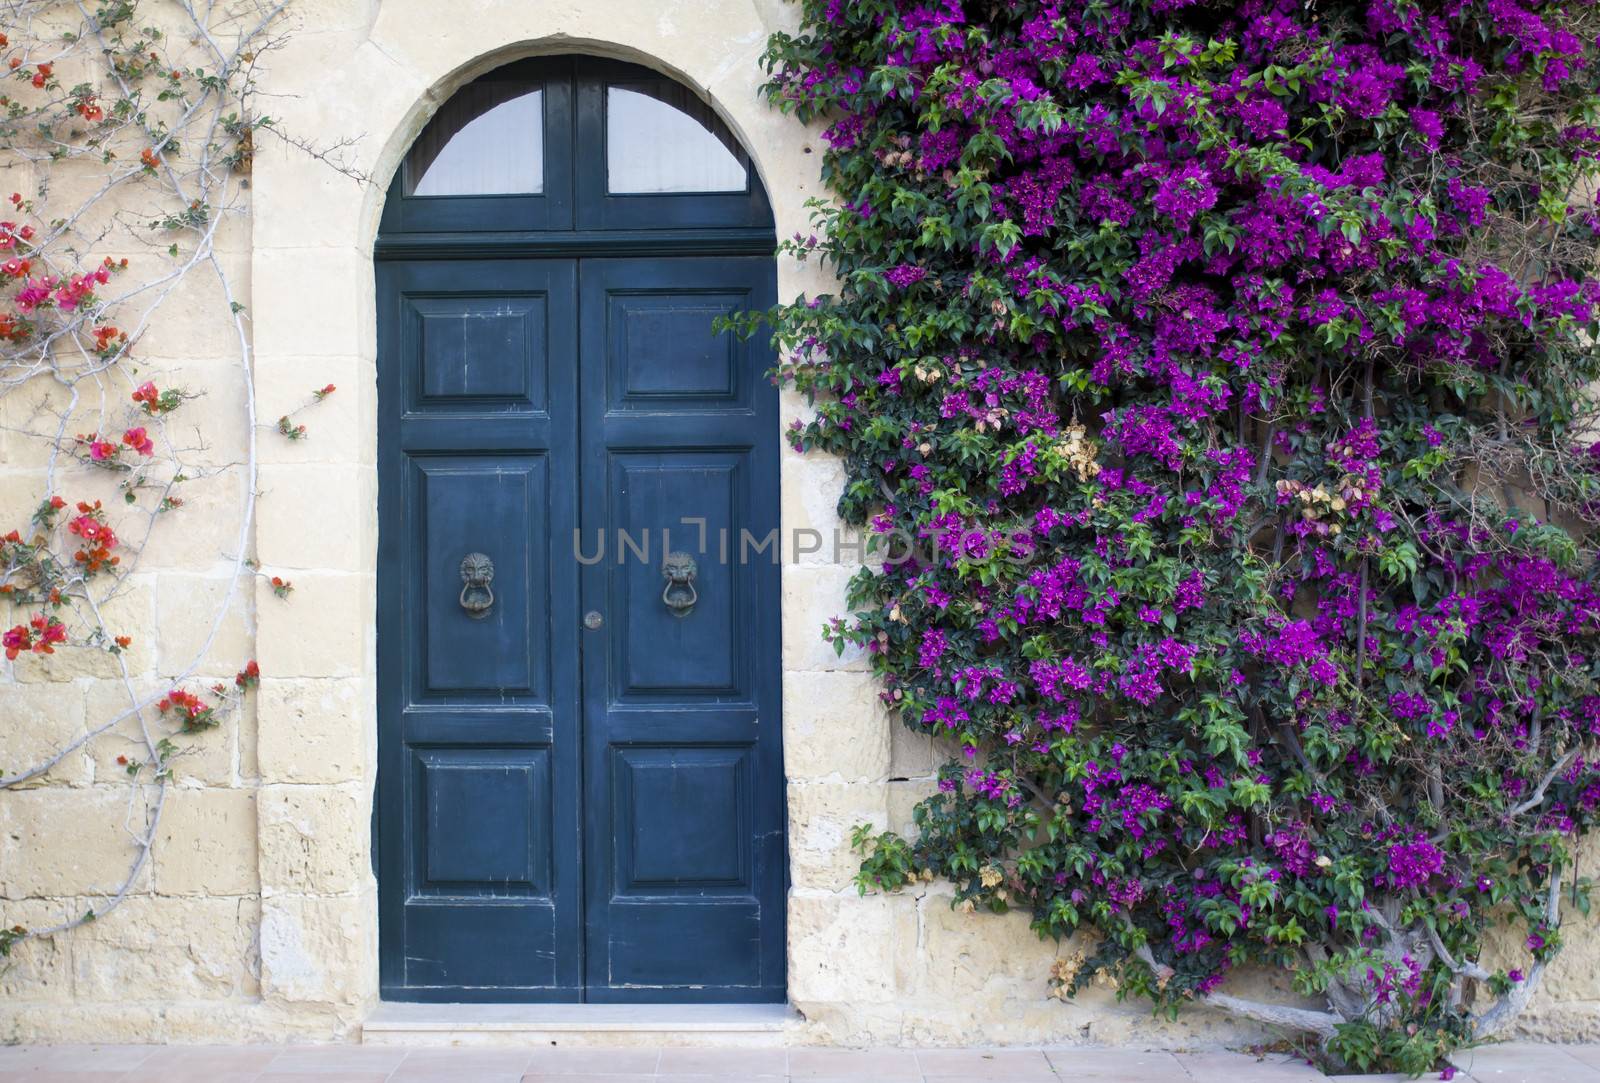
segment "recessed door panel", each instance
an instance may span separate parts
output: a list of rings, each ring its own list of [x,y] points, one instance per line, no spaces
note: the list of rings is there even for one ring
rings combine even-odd
[[[426,658],[417,672],[425,679],[415,698],[449,697],[455,700],[490,697],[503,703],[507,697],[545,703],[548,687],[548,541],[542,529],[548,493],[548,461],[542,456],[415,457],[409,462],[416,477],[423,536],[419,548],[427,635],[419,642]],[[493,576],[483,585],[493,599],[486,611],[469,610],[469,585],[463,575],[464,563],[473,556],[486,557]]]
[[[541,296],[492,296],[422,297],[410,299],[407,312],[416,347],[416,392],[414,410],[478,407],[492,403],[507,408],[543,412],[547,407],[547,297]]]
[[[608,295],[608,397],[612,409],[670,410],[747,408],[749,381],[760,376],[747,370],[748,344],[736,336],[715,331],[715,320],[750,306],[744,293],[706,292],[680,289],[631,293],[615,293]]]
[[[624,618],[617,626],[611,642],[617,699],[648,699],[747,696],[739,622],[749,584],[748,569],[722,559],[720,541],[744,524],[738,512],[748,495],[744,479],[747,455],[743,452],[631,451],[612,456],[609,492],[617,538],[615,556],[608,563],[610,608]],[[662,567],[674,552],[693,560],[693,578],[681,586],[670,582]]]
[[[752,750],[747,747],[627,746],[613,751],[614,822],[618,836],[616,882],[618,894],[751,895]]]
[[[551,884],[550,827],[552,804],[548,749],[429,748],[416,751],[418,777],[415,827],[423,842],[414,852],[419,860],[415,881],[417,894],[481,899],[549,897]]]

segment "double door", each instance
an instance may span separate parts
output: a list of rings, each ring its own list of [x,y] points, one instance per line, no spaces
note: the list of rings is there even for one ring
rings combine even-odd
[[[389,1000],[754,1001],[783,999],[784,808],[779,719],[778,569],[769,536],[778,528],[777,408],[766,343],[715,331],[716,317],[772,303],[774,267],[767,257],[386,260],[378,263],[380,463],[378,847],[382,989]]]

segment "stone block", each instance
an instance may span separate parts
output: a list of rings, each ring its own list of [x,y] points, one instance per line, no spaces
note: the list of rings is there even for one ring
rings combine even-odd
[[[371,778],[375,764],[375,722],[372,684],[364,678],[308,679],[282,679],[263,677],[257,701],[259,732],[256,744],[260,775],[265,782],[336,783]]]
[[[231,574],[215,577],[163,572],[157,579],[156,600],[157,671],[168,678],[187,672],[198,675],[196,681],[206,678],[232,678],[255,654],[252,610],[254,602],[251,570],[244,567],[236,581]]]
[[[835,510],[846,485],[843,460],[819,451],[801,455],[789,451],[780,458],[780,480],[782,492],[781,515],[785,560],[805,564],[860,564],[865,558],[862,550],[851,547],[862,542],[860,529],[843,525]],[[803,546],[812,551],[800,553],[802,534],[804,538]]]
[[[350,247],[257,248],[253,266],[253,308],[267,317],[253,322],[254,341],[262,354],[302,356],[372,356],[375,352],[376,316],[372,290],[373,270],[370,257]],[[276,419],[263,418],[263,423],[272,424]]]
[[[258,449],[262,466],[284,463],[334,463],[347,465],[375,463],[376,451],[376,369],[370,357],[301,357],[267,354],[257,356],[258,411],[265,424],[275,426],[278,418],[292,414],[291,422],[306,425],[307,433],[303,439],[291,440],[274,431],[264,433]],[[319,402],[314,402],[312,391],[332,384],[336,390]]]
[[[268,786],[259,791],[260,827],[260,872],[263,889],[268,893],[328,895],[349,893],[370,882],[370,817],[356,786]]]
[[[146,808],[144,796],[126,787],[50,788],[7,792],[0,802],[0,898],[10,899],[93,895],[113,892],[123,883],[137,851],[128,832],[142,830]],[[144,890],[149,883],[148,864],[136,883],[136,890]]]
[[[895,778],[916,779],[931,777],[942,757],[937,755],[933,739],[929,734],[913,730],[894,718],[889,721],[890,761],[890,776]]]
[[[786,775],[792,779],[882,780],[889,772],[891,731],[899,726],[887,718],[877,697],[877,683],[870,673],[844,671],[788,673],[784,681],[784,750]]]
[[[887,817],[884,789],[877,785],[814,782],[788,785],[790,880],[795,887],[828,891],[843,891],[851,888],[861,857],[849,848],[851,833],[856,824],[867,823],[880,830],[884,825]]]
[[[267,569],[257,583],[257,657],[264,677],[351,677],[371,671],[375,604],[373,576],[352,574],[296,574],[283,576],[295,587],[287,598],[276,597],[264,575],[278,574]]]
[[[70,935],[76,994],[83,1001],[214,999],[253,995],[256,991],[256,931],[259,921],[259,901],[249,898],[146,898],[127,899],[119,908]]]
[[[83,678],[113,679],[121,676],[121,665],[115,655],[101,647],[69,643],[55,646],[52,654],[29,653],[20,655],[12,664],[14,676],[18,681],[33,684],[51,684],[74,681]]]
[[[894,899],[876,895],[791,893],[788,906],[789,988],[791,1003],[809,1016],[808,1002],[841,1002],[859,1005],[891,1003],[899,994],[893,979],[896,952],[916,950],[915,924],[908,926]]]
[[[1060,950],[1052,940],[1041,940],[1031,928],[1029,916],[1019,910],[1000,915],[976,911],[969,913],[951,907],[953,896],[945,885],[931,885],[918,905],[921,950],[917,954],[919,976],[915,986],[919,994],[957,1001],[997,987],[1033,988],[1042,997],[1047,995],[1051,964]]]
[[[70,935],[26,940],[16,944],[0,968],[0,996],[10,1008],[21,1002],[58,1002],[72,1000],[74,993]],[[0,926],[7,928],[20,925],[27,929],[38,930],[60,925],[82,914],[81,904],[75,899],[10,900],[0,905]]]
[[[194,478],[177,487],[173,494],[184,501],[183,506],[158,517],[141,557],[141,568],[157,571],[176,571],[213,576],[228,572],[239,550],[240,526],[244,512],[245,490],[242,470],[231,469]]]
[[[823,640],[821,632],[837,618],[849,616],[845,601],[847,585],[854,571],[850,568],[828,565],[802,565],[786,564],[782,570],[783,597],[782,610],[784,669],[790,671],[824,670],[864,670],[868,668],[865,651],[850,645],[840,655],[832,644]]]
[[[937,792],[937,782],[931,779],[925,778],[900,782],[890,782],[885,787],[889,827],[912,838],[915,834],[913,817],[916,806]]]
[[[163,895],[236,896],[259,892],[256,793],[246,790],[172,788],[168,794],[153,854],[156,890]]]
[[[370,569],[375,563],[376,519],[376,476],[373,468],[351,465],[280,464],[261,467],[256,549],[260,562],[282,572],[307,570],[360,572]]]
[[[131,695],[123,683],[108,681],[89,685],[87,695],[89,725],[98,727],[142,704],[145,726],[153,740],[169,739],[177,750],[167,761],[178,786],[195,785],[228,786],[234,782],[237,733],[235,714],[224,715],[222,724],[217,728],[190,734],[181,733],[180,723],[159,713],[154,705],[171,687],[170,682],[138,682]],[[154,758],[145,742],[138,716],[130,714],[89,745],[96,782],[123,782],[128,778],[127,764],[117,762],[120,756],[131,762],[147,764]],[[149,779],[148,770],[139,777]]]
[[[14,775],[42,765],[84,732],[86,712],[83,688],[73,684],[51,685],[0,685],[0,700],[6,721],[0,727],[0,776]],[[88,750],[81,750],[70,754],[41,778],[39,785],[60,783],[82,785],[91,779]]]
[[[237,364],[242,353],[239,332],[229,306],[229,295],[216,273],[208,268],[200,268],[183,276],[154,312],[136,347],[137,356],[149,359],[227,359]],[[224,261],[234,298],[247,305],[251,302],[246,265],[235,259]],[[130,274],[141,275],[146,267],[157,274],[168,269],[151,261],[149,250],[130,252]],[[128,279],[120,283],[125,288],[132,284]]]
[[[358,1003],[375,993],[376,961],[376,900],[370,892],[358,895],[322,898],[276,895],[263,900],[260,936],[262,992],[276,1003]]]

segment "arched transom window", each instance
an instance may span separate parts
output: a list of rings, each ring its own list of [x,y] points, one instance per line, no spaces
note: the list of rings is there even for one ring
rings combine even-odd
[[[392,188],[382,227],[386,235],[448,231],[548,231],[771,226],[770,209],[745,153],[708,104],[691,89],[647,68],[581,56],[519,61],[486,74],[453,94],[428,124],[407,155]]]

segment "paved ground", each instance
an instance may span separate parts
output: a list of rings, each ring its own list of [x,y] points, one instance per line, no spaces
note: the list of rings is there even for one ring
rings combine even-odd
[[[1037,1050],[627,1049],[412,1049],[366,1046],[227,1047],[83,1046],[25,1047],[0,1047],[0,1083],[586,1083],[948,1083],[1286,1083],[1325,1079],[1320,1073],[1282,1057],[1259,1058],[1232,1053],[1176,1053],[1074,1048]],[[1457,1083],[1600,1083],[1600,1046],[1516,1045],[1490,1047],[1460,1056]],[[1340,1083],[1399,1079],[1392,1076],[1345,1076]]]

